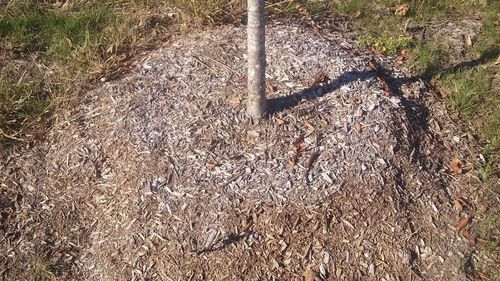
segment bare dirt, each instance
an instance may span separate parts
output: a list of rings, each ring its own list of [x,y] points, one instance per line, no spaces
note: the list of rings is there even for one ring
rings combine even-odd
[[[467,206],[460,212],[455,209],[455,194],[467,194],[470,189],[466,175],[453,175],[448,163],[452,157],[465,158],[469,156],[467,140],[453,124],[432,89],[417,77],[412,77],[396,58],[380,56],[357,47],[353,35],[344,31],[274,22],[267,29],[268,83],[271,117],[256,123],[245,116],[245,27],[222,27],[177,39],[135,61],[123,78],[105,82],[87,94],[84,101],[58,116],[53,128],[41,145],[5,156],[2,162],[1,233],[0,275],[7,280],[40,279],[77,280],[466,280],[470,277],[462,265],[468,242],[457,229],[456,222],[467,215]]]

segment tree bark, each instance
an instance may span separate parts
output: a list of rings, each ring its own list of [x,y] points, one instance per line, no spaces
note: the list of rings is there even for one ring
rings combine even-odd
[[[247,82],[248,92],[247,111],[250,116],[256,118],[260,118],[266,115],[265,76],[266,59],[265,52],[265,21],[264,16],[265,0],[247,0],[247,12],[248,16],[247,29],[247,42],[248,64],[248,69]]]

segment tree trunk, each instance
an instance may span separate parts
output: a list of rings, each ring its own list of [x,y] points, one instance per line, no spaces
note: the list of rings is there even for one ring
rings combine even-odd
[[[266,113],[265,80],[265,68],[266,64],[265,47],[265,25],[264,14],[265,0],[247,0],[247,12],[248,16],[247,29],[247,36],[248,68],[247,84],[248,88],[248,96],[247,109],[248,113],[251,117],[258,118],[264,117]]]

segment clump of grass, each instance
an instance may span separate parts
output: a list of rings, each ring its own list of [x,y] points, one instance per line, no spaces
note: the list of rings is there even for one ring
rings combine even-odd
[[[484,110],[493,107],[495,91],[491,87],[492,74],[490,69],[482,67],[476,67],[476,68],[461,70],[457,72],[446,74],[438,80],[448,91],[448,99],[453,108],[466,117],[471,118],[475,117],[480,110]]]
[[[415,48],[412,51],[409,58],[410,68],[414,71],[421,74],[424,78],[429,79],[443,69],[447,62],[448,54],[445,47],[434,42],[425,42],[423,43],[416,44]]]
[[[34,263],[33,273],[33,277],[37,280],[55,280],[56,278],[55,269],[55,265],[48,261],[40,260],[36,260]]]
[[[376,38],[370,35],[364,36],[359,39],[358,44],[362,46],[369,46],[373,48],[378,51],[389,54],[395,54],[399,52],[404,49],[408,49],[413,47],[414,41],[410,38],[406,36],[400,36],[395,38],[391,37],[385,38]]]
[[[196,20],[199,23],[209,22],[214,23],[234,20],[237,16],[245,11],[246,2],[242,0],[213,0],[209,1],[205,0],[191,0],[187,1],[183,0],[166,0],[167,4],[178,9],[187,15],[188,18]]]
[[[367,16],[373,6],[366,0],[357,0],[353,1],[334,1],[334,9],[335,9],[337,13],[347,16],[353,16],[357,17],[362,16]]]

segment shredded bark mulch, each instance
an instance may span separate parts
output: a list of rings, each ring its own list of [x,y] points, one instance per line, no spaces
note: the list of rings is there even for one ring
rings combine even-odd
[[[467,240],[456,230],[455,223],[459,217],[454,208],[454,196],[465,186],[453,184],[456,180],[447,166],[449,144],[453,142],[452,154],[466,151],[466,143],[453,141],[455,129],[441,107],[430,110],[424,105],[434,98],[432,90],[417,77],[412,77],[395,58],[381,56],[357,47],[352,34],[328,28],[318,30],[299,25],[274,22],[267,29],[269,119],[254,122],[245,115],[246,82],[245,27],[223,27],[173,40],[163,48],[146,54],[133,65],[125,77],[107,82],[93,90],[72,110],[61,114],[43,144],[4,159],[1,165],[3,172],[1,205],[0,275],[8,279],[56,278],[62,280],[365,280],[466,280],[466,275],[459,266]]]

